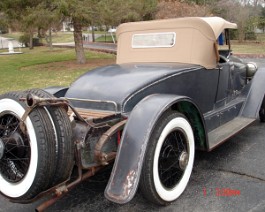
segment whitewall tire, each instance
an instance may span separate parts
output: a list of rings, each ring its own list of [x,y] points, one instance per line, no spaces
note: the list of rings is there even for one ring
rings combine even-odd
[[[25,130],[22,129],[20,124],[22,116],[25,112],[25,104],[18,100],[22,97],[22,93],[14,92],[0,96],[0,141],[3,145],[2,156],[0,159],[0,192],[8,198],[18,200],[27,200],[33,198],[42,191],[46,189],[55,171],[55,165],[53,164],[56,158],[56,152],[55,133],[52,124],[46,111],[42,108],[37,108],[32,111],[24,123]]]
[[[145,197],[156,204],[165,205],[177,199],[184,191],[189,181],[193,166],[195,151],[194,139],[192,127],[186,118],[181,114],[172,111],[164,114],[160,119],[156,125],[150,138],[141,175],[140,184],[140,188]]]

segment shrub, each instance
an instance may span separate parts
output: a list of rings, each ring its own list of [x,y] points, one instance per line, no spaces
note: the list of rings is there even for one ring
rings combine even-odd
[[[30,36],[28,34],[24,34],[19,37],[19,42],[20,42],[26,47],[30,46],[29,45],[30,40]]]
[[[250,32],[245,33],[245,40],[257,40],[257,36],[255,32],[252,31]]]

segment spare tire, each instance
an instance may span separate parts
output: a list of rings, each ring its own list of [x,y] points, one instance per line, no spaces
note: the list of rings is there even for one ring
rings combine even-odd
[[[0,161],[0,192],[7,197],[14,200],[28,200],[33,198],[41,192],[47,189],[55,172],[56,166],[56,151],[55,134],[54,129],[48,114],[45,109],[40,107],[33,109],[23,124],[25,127],[21,128],[21,119],[26,109],[26,105],[18,100],[25,95],[17,92],[13,92],[0,96]]]
[[[56,134],[56,150],[57,154],[56,163],[56,169],[54,175],[51,180],[50,186],[58,185],[57,184],[62,182],[68,178],[71,173],[74,163],[74,143],[72,140],[72,130],[70,121],[66,111],[63,107],[53,106],[45,106],[44,108],[46,109],[50,116],[51,121],[54,126]],[[39,89],[32,89],[25,92],[30,93],[37,96],[41,98],[57,98],[43,90]]]

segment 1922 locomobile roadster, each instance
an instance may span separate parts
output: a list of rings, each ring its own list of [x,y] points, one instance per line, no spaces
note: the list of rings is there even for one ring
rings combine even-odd
[[[207,18],[184,18],[122,24],[118,29],[117,64],[98,68],[83,75],[68,88],[53,87],[42,90],[35,89],[22,92],[13,92],[2,95],[0,101],[0,192],[11,201],[24,203],[31,202],[45,195],[51,195],[52,198],[37,209],[42,210],[81,181],[93,175],[99,170],[114,161],[112,173],[105,191],[106,198],[116,203],[125,203],[131,200],[139,186],[144,196],[156,204],[165,205],[177,199],[185,190],[192,172],[195,149],[210,151],[250,124],[259,116],[261,121],[265,122],[265,70],[258,69],[253,63],[246,64],[231,54],[228,29],[235,29],[236,25],[216,16]],[[73,177],[73,170],[77,170],[76,178]],[[217,44],[225,43],[226,49]]]

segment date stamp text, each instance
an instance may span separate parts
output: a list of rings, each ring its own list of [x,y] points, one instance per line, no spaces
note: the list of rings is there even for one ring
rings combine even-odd
[[[219,188],[211,189],[203,188],[203,194],[205,197],[209,196],[214,195],[218,197],[226,197],[239,196],[241,195],[241,191],[236,189],[226,188]]]

